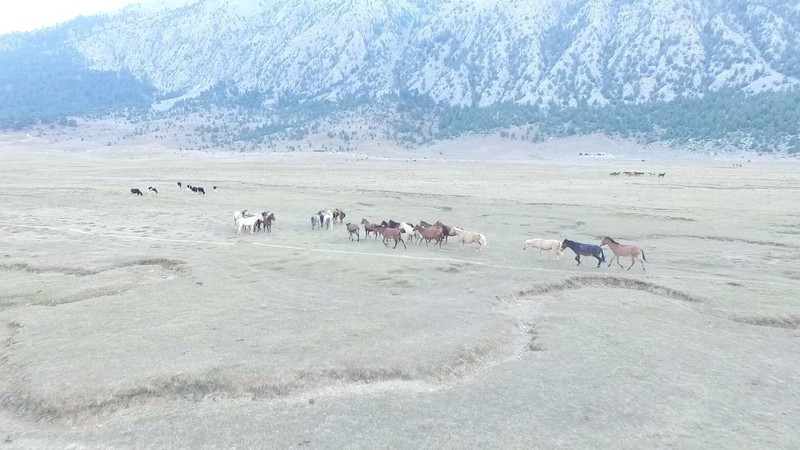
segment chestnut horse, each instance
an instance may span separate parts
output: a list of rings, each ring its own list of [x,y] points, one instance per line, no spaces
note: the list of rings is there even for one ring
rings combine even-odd
[[[388,240],[393,239],[395,243],[393,248],[397,248],[398,241],[403,244],[404,248],[407,248],[405,243],[402,237],[402,230],[397,228],[390,228],[384,225],[378,226],[378,231],[383,237],[383,242],[388,248]]]
[[[609,263],[609,267],[616,258],[618,265],[622,268],[624,268],[619,261],[620,257],[630,257],[632,262],[627,271],[635,264],[640,254],[643,259],[639,261],[644,271],[646,271],[643,261],[647,261],[643,251],[638,245],[620,244],[613,239],[607,236],[602,240],[601,245],[608,245],[614,254]]]
[[[422,240],[425,240],[427,246],[432,239],[441,247],[443,239],[443,230],[439,227],[423,227],[419,225],[413,226],[413,231],[419,233],[422,238],[418,240],[420,244]]]
[[[451,236],[456,236],[456,234],[453,230],[451,226],[446,225],[439,221],[438,221],[434,223],[434,226],[439,227],[442,229],[443,234],[444,238],[444,242],[447,243],[448,241],[448,236],[453,237]]]

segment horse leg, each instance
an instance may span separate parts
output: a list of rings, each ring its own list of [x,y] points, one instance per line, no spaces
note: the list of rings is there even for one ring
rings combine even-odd
[[[634,265],[636,261],[636,258],[637,257],[633,256],[631,257],[632,261],[631,265],[629,266],[627,270],[631,270],[629,269]]]
[[[616,258],[616,254],[614,254],[609,262],[608,266],[611,267],[609,266],[613,263],[615,256]]]
[[[403,239],[401,238],[403,237],[399,237],[399,241],[404,245],[404,249],[407,249],[407,247]],[[396,248],[396,243],[395,246]]]
[[[615,254],[616,260],[618,264],[621,268],[623,268],[625,267],[621,265],[619,256]]]
[[[602,262],[602,261],[599,257],[595,256],[598,260],[598,264],[597,264],[596,268],[599,268]]]
[[[580,265],[581,264],[580,259],[580,255],[576,255],[575,260],[577,261],[577,265]]]

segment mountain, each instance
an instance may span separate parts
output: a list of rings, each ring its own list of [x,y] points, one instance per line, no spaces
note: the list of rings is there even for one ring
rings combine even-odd
[[[0,36],[0,124],[24,126],[35,121],[124,111],[131,117],[143,118],[160,111],[178,116],[199,109],[236,110],[241,124],[264,123],[264,117],[280,117],[276,126],[261,130],[268,133],[309,120],[320,120],[342,111],[380,108],[425,122],[438,121],[437,128],[420,132],[434,138],[516,124],[537,123],[546,133],[596,131],[619,133],[620,124],[601,124],[600,114],[639,119],[641,114],[664,123],[621,125],[631,133],[651,133],[668,128],[669,114],[704,116],[703,110],[733,107],[744,111],[745,117],[722,124],[726,135],[743,130],[751,135],[764,127],[749,123],[766,103],[768,115],[790,117],[772,128],[787,141],[798,134],[797,125],[800,114],[796,107],[800,85],[800,2],[779,0],[300,0],[173,0],[126,8],[110,15],[83,18],[41,31]],[[477,129],[453,127],[460,117]],[[548,130],[545,122],[569,122]]]

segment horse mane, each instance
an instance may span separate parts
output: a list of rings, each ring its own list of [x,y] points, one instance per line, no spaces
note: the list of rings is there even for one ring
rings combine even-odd
[[[616,244],[620,244],[612,238],[611,238],[607,236],[606,235],[606,240],[607,238],[610,242]]]

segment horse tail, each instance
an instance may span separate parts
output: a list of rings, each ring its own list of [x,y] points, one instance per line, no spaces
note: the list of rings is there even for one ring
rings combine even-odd
[[[487,242],[486,237],[482,234],[480,234],[480,241],[481,246],[487,246]]]
[[[642,255],[642,259],[645,261],[647,261],[645,255],[644,251],[642,250],[640,250]]]
[[[601,261],[604,262],[606,262],[605,255],[604,257],[604,252],[602,248],[600,248]]]

